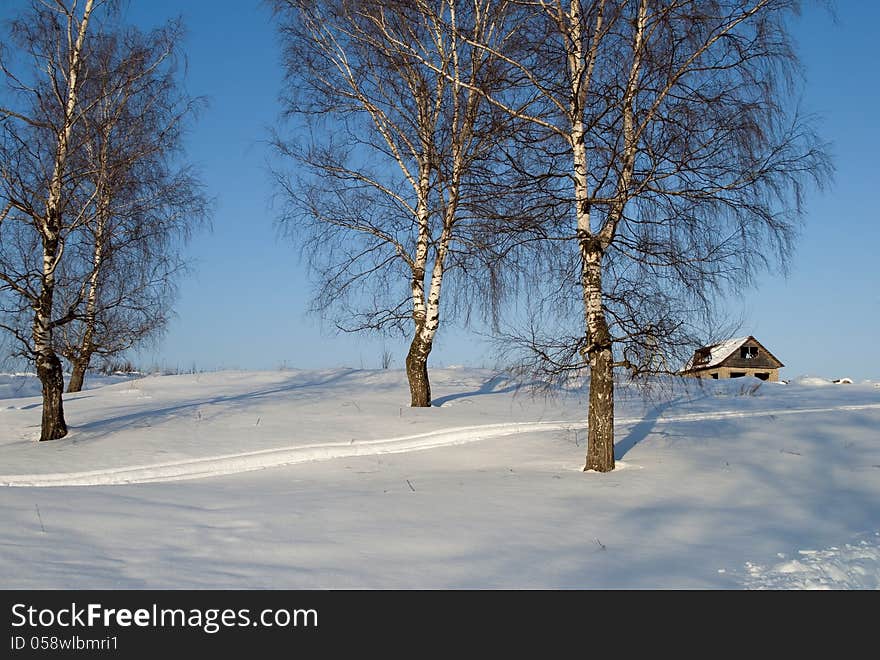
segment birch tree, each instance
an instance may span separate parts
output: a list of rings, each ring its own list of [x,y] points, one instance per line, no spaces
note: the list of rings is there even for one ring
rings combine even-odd
[[[107,4],[107,0],[54,0],[50,2],[32,2],[29,12],[11,24],[11,43],[30,61],[31,71],[12,71],[6,49],[0,63],[7,87],[7,99],[0,108],[3,134],[0,161],[3,188],[0,194],[0,232],[3,253],[0,257],[0,286],[24,302],[32,313],[29,337],[22,335],[19,326],[5,326],[28,344],[42,387],[43,404],[40,440],[63,438],[67,433],[62,401],[63,383],[62,364],[54,349],[53,330],[69,320],[70,314],[55,315],[56,273],[64,254],[66,238],[85,221],[83,210],[70,207],[76,180],[70,168],[73,132],[82,119],[83,109],[79,98],[88,39],[98,12]],[[36,242],[37,264],[29,264],[26,255],[13,253],[28,247],[30,241]]]
[[[518,259],[539,261],[530,295],[544,302],[542,326],[520,336],[544,371],[563,373],[589,367],[588,443],[585,470],[608,471],[614,468],[614,367],[624,367],[637,375],[669,370],[678,349],[692,340],[720,292],[747,284],[758,268],[786,261],[796,229],[805,185],[823,183],[831,171],[823,146],[796,105],[798,68],[785,25],[799,4],[788,0],[681,0],[659,3],[642,0],[540,0],[519,2],[513,19],[525,44],[502,53],[489,43],[484,47],[514,70],[516,85],[500,96],[483,91],[488,104],[516,119],[519,147],[508,180],[519,182],[518,192],[532,209],[532,224],[496,225],[496,229],[539,238],[533,242],[524,237]],[[549,326],[553,317],[580,318],[581,336],[554,337]]]
[[[318,278],[317,309],[333,313],[339,329],[353,331],[408,327],[412,337],[406,363],[412,406],[431,406],[428,360],[440,323],[448,271],[464,268],[474,261],[472,212],[483,192],[477,182],[486,176],[507,117],[485,102],[479,90],[497,87],[501,60],[483,44],[501,47],[508,35],[498,29],[503,4],[484,0],[464,4],[453,0],[409,1],[388,0],[319,2],[284,0],[275,3],[280,17],[288,84],[287,114],[303,121],[312,133],[310,143],[278,140],[280,154],[293,159],[302,170],[298,179],[279,178],[287,206],[284,220],[292,236],[306,236],[303,247]]]

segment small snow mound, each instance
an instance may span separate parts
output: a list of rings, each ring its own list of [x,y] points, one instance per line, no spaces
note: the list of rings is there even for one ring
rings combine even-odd
[[[803,375],[793,379],[793,383],[804,386],[822,386],[831,385],[832,381],[829,379],[807,375]]]
[[[855,589],[880,590],[880,533],[875,533],[873,538],[842,546],[834,546],[825,550],[798,550],[799,558],[786,560],[771,566],[760,565],[747,562],[745,566],[748,574],[744,586],[749,589],[772,589],[776,590],[815,589],[832,590]]]

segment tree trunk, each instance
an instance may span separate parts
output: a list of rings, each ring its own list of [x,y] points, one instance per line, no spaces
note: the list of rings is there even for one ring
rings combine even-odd
[[[588,436],[586,462],[584,470],[592,470],[600,472],[607,472],[615,469],[614,446],[614,393],[612,359],[612,351],[609,347],[590,354],[590,388],[588,422]]]
[[[43,269],[42,288],[37,299],[32,331],[36,370],[42,386],[43,406],[40,441],[59,439],[67,435],[67,427],[64,419],[62,398],[64,386],[62,365],[52,346],[52,316],[55,282],[54,274],[59,246],[58,239],[51,237],[43,240]]]
[[[51,277],[48,283],[44,283],[44,289],[40,296],[34,326],[35,359],[37,374],[42,386],[43,408],[40,441],[59,439],[67,435],[67,428],[64,418],[62,395],[64,388],[63,369],[60,361],[51,346],[51,335],[50,316],[54,287]]]
[[[63,372],[61,362],[54,352],[50,351],[38,354],[36,359],[37,373],[42,385],[43,404],[40,441],[45,441],[63,438],[68,432],[64,417],[63,406]]]
[[[105,202],[99,213],[95,231],[95,245],[93,259],[93,269],[89,279],[89,285],[84,317],[85,330],[79,347],[74,352],[75,358],[70,359],[73,366],[73,370],[68,388],[68,393],[82,391],[85,373],[88,368],[91,357],[96,347],[93,343],[96,328],[99,276],[103,262],[104,250],[104,232],[107,213],[107,207]]]
[[[423,341],[421,329],[417,329],[405,362],[411,395],[411,407],[431,407],[431,391],[428,373],[427,362],[431,349],[431,345]]]
[[[582,240],[583,271],[582,275],[586,308],[588,351],[590,370],[590,384],[587,451],[584,471],[608,472],[614,469],[614,392],[612,342],[602,302],[602,250],[598,239]]]
[[[411,394],[411,407],[431,407],[431,394],[427,363],[439,324],[439,308],[445,258],[451,233],[448,225],[442,232],[438,244],[438,253],[434,262],[427,301],[424,292],[424,265],[427,260],[428,245],[427,216],[426,212],[420,223],[419,246],[417,252],[417,267],[413,270],[412,288],[414,335],[405,363]]]
[[[68,393],[72,393],[81,392],[84,384],[84,377],[89,365],[90,360],[90,356],[86,355],[80,359],[71,362],[73,367],[67,390]]]
[[[69,68],[67,72],[67,95],[64,117],[64,123],[57,136],[58,144],[46,204],[46,212],[40,231],[42,235],[43,263],[41,289],[36,302],[33,329],[34,350],[37,373],[42,385],[43,405],[40,440],[44,441],[62,438],[68,434],[63,409],[63,392],[64,386],[62,365],[52,346],[52,319],[56,269],[63,250],[61,239],[62,221],[61,204],[62,184],[77,103],[78,77],[82,63],[81,58],[87,28],[94,5],[94,0],[86,0],[75,43],[69,55]],[[69,15],[68,28],[72,25]]]
[[[582,268],[581,278],[584,307],[587,345],[587,356],[590,368],[590,390],[588,414],[588,432],[586,462],[583,471],[608,472],[614,470],[614,430],[613,367],[612,342],[603,304],[602,273],[602,261],[606,244],[601,237],[592,233],[587,172],[587,154],[584,141],[585,129],[578,110],[572,125],[572,148],[574,159],[574,184],[577,224],[577,232]],[[580,61],[579,51],[571,66],[577,66]]]
[[[440,315],[439,310],[445,258],[451,231],[444,229],[439,242],[438,255],[434,264],[428,298],[425,303],[419,270],[413,280],[414,320],[415,333],[406,360],[406,367],[411,393],[411,407],[431,407],[431,394],[427,363],[439,325]]]

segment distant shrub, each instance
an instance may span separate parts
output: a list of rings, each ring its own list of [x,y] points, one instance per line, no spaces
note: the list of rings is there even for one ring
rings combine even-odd
[[[112,359],[102,363],[94,370],[100,374],[106,376],[122,373],[122,374],[141,373],[140,369],[134,365],[130,359]]]

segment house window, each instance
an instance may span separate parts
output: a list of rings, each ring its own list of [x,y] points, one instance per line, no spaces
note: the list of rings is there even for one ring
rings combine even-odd
[[[718,377],[719,377],[717,372],[711,374],[712,379],[718,379]]]
[[[753,346],[744,346],[740,348],[740,355],[741,359],[753,359],[757,358],[758,354],[758,348]]]
[[[743,372],[731,372],[730,374],[730,378],[736,378],[745,377],[747,373]]]
[[[765,381],[769,379],[769,373],[755,373],[754,375],[761,380]]]

